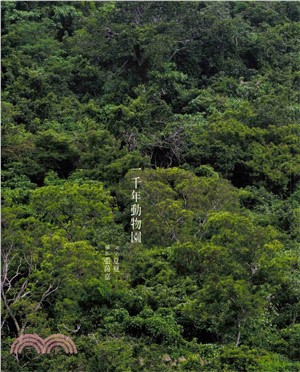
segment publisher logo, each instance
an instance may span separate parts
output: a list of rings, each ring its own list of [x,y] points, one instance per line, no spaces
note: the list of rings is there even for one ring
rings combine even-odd
[[[12,344],[10,350],[11,354],[21,354],[24,348],[33,347],[38,354],[49,354],[53,349],[60,348],[64,350],[66,354],[77,354],[77,349],[73,341],[69,337],[62,334],[55,334],[49,336],[44,340],[36,334],[24,334],[17,338]]]

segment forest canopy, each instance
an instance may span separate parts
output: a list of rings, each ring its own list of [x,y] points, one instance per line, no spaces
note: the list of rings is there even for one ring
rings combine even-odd
[[[196,2],[2,1],[2,23],[2,348],[3,371],[220,371],[298,371],[300,367],[300,284],[299,279],[300,207],[299,4],[290,1],[272,2]],[[37,334],[43,338],[53,334],[65,334],[75,342],[79,354],[67,355],[63,352],[39,355],[30,347],[17,357],[9,352],[12,342],[22,334]],[[132,195],[134,177],[140,177],[141,242],[130,242]],[[108,246],[117,253],[120,266],[107,280],[105,273]]]

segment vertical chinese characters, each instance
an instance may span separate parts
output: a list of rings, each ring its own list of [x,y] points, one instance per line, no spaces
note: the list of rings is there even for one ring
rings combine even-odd
[[[111,264],[110,249],[110,245],[106,245],[105,248],[104,266],[105,280],[110,280],[111,274]]]
[[[139,186],[141,182],[140,177],[135,177],[133,178],[134,182],[134,189],[131,194],[131,198],[132,202],[131,207],[131,243],[141,243],[142,241],[142,234],[141,229],[142,221],[141,217],[142,209],[139,203],[141,199],[140,191],[139,190]]]
[[[119,246],[115,247],[115,250],[113,262],[113,272],[119,272],[119,247],[117,247]]]
[[[104,266],[105,280],[110,280],[111,278],[111,267],[113,272],[119,272],[119,247],[117,246],[115,247],[113,255],[113,259],[112,261],[111,254],[111,247],[110,245],[106,245],[105,249]]]

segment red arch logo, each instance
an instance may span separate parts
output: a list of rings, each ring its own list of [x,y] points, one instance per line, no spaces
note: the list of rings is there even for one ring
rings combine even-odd
[[[55,334],[49,336],[44,340],[36,334],[25,334],[17,338],[12,344],[10,350],[10,354],[20,354],[25,348],[32,347],[35,349],[38,354],[49,354],[53,349],[60,348],[64,350],[66,354],[77,354],[77,349],[74,343],[71,338],[62,334]]]
[[[55,334],[46,338],[44,341],[45,346],[44,347],[45,353],[50,353],[54,348],[58,347],[62,347],[67,354],[76,354],[77,350],[75,345],[73,341],[67,336],[60,334]]]
[[[10,353],[14,353],[17,354],[22,352],[24,348],[29,347],[33,347],[39,355],[40,354],[44,354],[44,343],[43,339],[36,334],[25,334],[16,339],[11,346],[10,351]]]

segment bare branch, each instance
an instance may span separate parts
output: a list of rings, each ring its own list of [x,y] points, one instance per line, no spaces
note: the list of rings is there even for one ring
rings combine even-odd
[[[35,309],[37,311],[42,305],[42,304],[47,297],[56,291],[59,287],[60,286],[58,286],[54,288],[53,289],[52,283],[44,293],[42,296],[41,300],[40,300]]]

